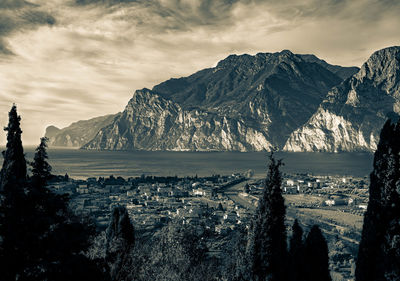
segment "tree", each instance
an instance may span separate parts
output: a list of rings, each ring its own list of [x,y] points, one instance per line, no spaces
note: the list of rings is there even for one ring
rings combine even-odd
[[[24,253],[25,248],[29,247],[29,241],[25,240],[26,233],[30,231],[27,226],[25,205],[26,201],[27,172],[26,161],[24,155],[21,138],[22,131],[20,127],[20,117],[17,113],[17,109],[14,104],[9,113],[9,121],[8,126],[3,129],[7,132],[7,142],[6,149],[3,153],[4,160],[0,175],[0,191],[1,195],[0,212],[0,265],[8,270],[1,273],[4,280],[15,280],[15,276],[23,269],[23,266],[29,258]]]
[[[250,252],[251,266],[254,279],[258,281],[270,280],[273,281],[282,281],[287,279],[286,268],[287,249],[285,219],[285,208],[284,201],[281,190],[282,178],[281,173],[279,169],[282,164],[281,160],[276,161],[272,152],[269,157],[270,162],[264,188],[263,194],[260,199],[254,220],[252,239]]]
[[[304,266],[305,280],[310,281],[331,281],[331,278],[329,270],[329,260],[327,243],[321,232],[320,228],[316,225],[314,225],[309,232],[306,238],[304,245]]]
[[[191,225],[183,225],[181,220],[173,220],[157,232],[153,241],[152,250],[145,271],[145,280],[161,280],[165,281],[182,280],[209,280],[208,275],[214,272],[207,270],[209,265],[206,261],[206,254],[208,250],[204,240]]]
[[[9,121],[8,126],[3,129],[7,132],[7,142],[6,149],[3,153],[4,159],[2,169],[0,173],[1,180],[0,181],[0,190],[3,194],[8,193],[21,192],[24,188],[26,184],[27,176],[27,171],[26,162],[22,145],[21,135],[22,131],[20,127],[20,123],[21,117],[17,113],[17,109],[16,105],[13,105],[9,113]]]
[[[106,231],[106,243],[105,248],[106,250],[105,257],[110,269],[111,280],[125,280],[124,278],[129,273],[127,269],[131,264],[130,253],[134,246],[135,239],[134,232],[134,228],[129,217],[129,215],[125,207],[121,206],[116,206],[113,210],[109,225]]]
[[[51,172],[52,168],[48,162],[47,161],[48,157],[47,150],[46,151],[47,147],[48,138],[43,136],[40,140],[40,145],[36,148],[36,152],[34,156],[34,160],[31,164],[32,170],[32,176],[34,184],[38,186],[44,186],[46,183],[51,177]]]
[[[0,217],[0,263],[2,270],[1,280],[104,280],[102,273],[97,269],[94,263],[85,257],[82,253],[89,245],[89,237],[93,234],[95,229],[93,224],[87,221],[83,222],[81,218],[72,214],[68,207],[68,196],[56,195],[45,187],[47,176],[52,169],[46,160],[47,156],[45,145],[41,144],[36,151],[32,165],[34,169],[32,180],[27,180],[27,169],[21,139],[20,119],[14,105],[9,114],[9,124],[5,129],[7,133],[7,150],[3,153],[4,159],[0,180],[1,192]]]
[[[303,258],[304,252],[303,235],[303,231],[296,218],[292,227],[292,235],[290,241],[289,255],[290,267],[289,265],[290,271],[290,280],[295,281],[305,281],[304,276],[304,265]]]
[[[222,267],[221,265],[223,280],[240,281],[246,281],[251,280],[251,272],[249,269],[248,258],[246,250],[248,240],[247,233],[248,231],[245,226],[240,225],[235,228],[231,235],[231,239],[230,240],[225,247],[224,252],[224,257]]]
[[[356,281],[372,280],[376,281],[387,280],[399,280],[400,272],[400,166],[400,120],[396,124],[389,119],[385,124],[380,135],[380,141],[374,156],[373,170],[370,176],[369,201],[364,220],[362,235],[359,248],[356,271]]]
[[[246,183],[244,187],[244,191],[245,193],[249,193],[250,191],[250,187],[248,183]]]

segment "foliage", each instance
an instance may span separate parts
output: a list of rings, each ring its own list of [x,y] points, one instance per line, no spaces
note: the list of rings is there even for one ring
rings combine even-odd
[[[289,257],[290,276],[290,280],[295,281],[305,281],[304,270],[304,264],[303,260],[304,250],[303,235],[303,231],[296,218],[293,224],[292,229],[292,235],[290,240]]]
[[[51,172],[52,168],[48,162],[47,161],[48,157],[47,150],[46,151],[47,147],[48,138],[44,137],[41,137],[39,146],[35,149],[36,152],[34,156],[34,160],[31,164],[32,170],[32,180],[35,185],[40,186],[44,186],[46,183],[51,177]]]
[[[144,268],[144,280],[207,280],[210,273],[208,269],[210,264],[206,264],[206,258],[207,248],[203,238],[197,234],[196,230],[191,226],[182,224],[182,221],[174,220],[164,227],[157,233],[152,242],[152,247],[146,268]]]
[[[113,210],[108,228],[106,230],[105,234],[106,238],[105,249],[105,260],[109,267],[110,271],[111,280],[124,280],[129,273],[129,267],[132,266],[131,253],[133,249],[135,240],[134,229],[129,217],[129,215],[125,207],[117,206]]]
[[[356,281],[370,280],[381,281],[385,280],[389,281],[398,279],[400,275],[400,177],[400,122],[394,123],[389,119],[385,124],[381,132],[380,139],[374,158],[374,169],[370,176],[370,191],[368,207],[365,215],[361,241],[360,243],[356,271]]]
[[[52,168],[47,162],[45,140],[41,140],[41,144],[37,149],[32,165],[34,171],[32,179],[28,181],[26,173],[27,169],[21,139],[20,118],[17,114],[16,108],[14,105],[9,114],[9,124],[5,129],[7,133],[7,150],[3,153],[4,160],[1,172],[1,182],[0,229],[1,242],[0,249],[0,263],[2,267],[8,269],[2,272],[1,280],[103,280],[103,276],[97,269],[94,263],[81,254],[89,245],[89,238],[94,232],[94,225],[72,214],[68,208],[68,200],[66,196],[55,195],[44,186]]]
[[[329,270],[329,260],[327,243],[321,232],[320,228],[316,225],[314,225],[309,232],[306,238],[304,245],[304,266],[305,280],[310,281],[331,281],[331,278]]]
[[[285,207],[281,189],[282,180],[282,176],[279,169],[282,164],[280,160],[276,161],[272,153],[269,158],[270,162],[264,188],[263,194],[259,202],[257,210],[254,219],[252,239],[250,253],[250,260],[252,273],[255,280],[260,281],[268,280],[275,281],[283,281],[287,279],[287,272],[286,268],[287,254],[286,232],[285,221]]]

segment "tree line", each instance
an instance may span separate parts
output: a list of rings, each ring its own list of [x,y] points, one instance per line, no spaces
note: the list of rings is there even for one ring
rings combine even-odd
[[[47,139],[41,138],[31,163],[26,162],[21,139],[20,117],[14,104],[9,113],[6,148],[3,154],[3,164],[0,173],[0,280],[119,280],[217,280],[254,281],[330,281],[328,246],[321,230],[317,225],[312,226],[306,236],[298,220],[294,220],[290,238],[287,233],[285,222],[286,211],[281,189],[282,179],[280,167],[284,164],[270,153],[263,193],[249,227],[238,227],[225,247],[223,261],[212,256],[205,241],[209,232],[200,233],[192,226],[175,219],[150,236],[138,235],[124,206],[117,206],[112,211],[107,229],[97,233],[95,223],[88,217],[77,216],[68,206],[69,196],[54,193],[45,186],[52,175],[52,169],[48,162]],[[378,147],[375,153],[368,206],[365,216],[356,269],[356,281],[389,281],[400,280],[400,122],[390,120],[383,126]],[[29,175],[28,165],[32,171]]]

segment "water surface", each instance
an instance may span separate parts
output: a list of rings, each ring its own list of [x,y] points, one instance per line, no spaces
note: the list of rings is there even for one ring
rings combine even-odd
[[[244,172],[250,169],[259,177],[265,174],[268,153],[264,152],[250,152],[246,153],[238,152],[159,152],[137,151],[91,151],[72,149],[49,149],[49,161],[53,168],[55,174],[63,174],[68,173],[71,177],[78,178],[96,177],[113,175],[125,177],[145,175],[170,176],[176,175],[181,176],[205,176],[215,174],[225,175],[238,172]],[[308,173],[316,175],[332,175],[365,176],[371,172],[373,155],[368,153],[290,153],[278,152],[275,157],[282,158],[284,163],[283,171],[293,173]],[[27,159],[33,159],[33,148],[26,148]]]

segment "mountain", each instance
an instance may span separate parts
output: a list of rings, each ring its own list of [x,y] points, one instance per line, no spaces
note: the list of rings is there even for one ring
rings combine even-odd
[[[114,114],[93,118],[88,120],[84,120],[73,123],[69,126],[65,128],[61,129],[54,126],[50,126],[46,128],[45,136],[49,138],[49,146],[70,147],[75,147],[79,148],[91,140],[97,133],[100,129],[111,123],[118,114]]]
[[[243,122],[198,109],[185,110],[175,102],[163,98],[148,89],[136,91],[123,112],[111,123],[100,130],[94,138],[81,148],[86,149],[119,150],[174,150],[183,151],[188,150],[203,151],[215,150],[219,151],[230,150],[240,151],[259,150],[269,150],[272,146],[261,132],[247,126]]]
[[[59,133],[60,133],[61,130],[58,128],[54,126],[48,126],[46,129],[45,136],[50,139],[54,137]]]
[[[341,66],[328,64],[326,61],[320,59],[314,55],[310,54],[306,54],[304,55],[299,55],[303,58],[302,59],[308,62],[312,62],[320,64],[320,65],[339,76],[340,77],[344,80],[348,78],[353,75],[359,71],[359,67],[343,67]]]
[[[387,118],[397,116],[400,112],[400,47],[389,47],[376,52],[364,63],[359,72],[332,89],[317,110],[307,122],[291,134],[284,147],[285,151],[326,151],[330,152],[343,151],[375,151],[379,138],[379,133]]]
[[[339,68],[316,58],[295,54],[285,50],[277,53],[260,53],[254,56],[246,55],[232,55],[219,62],[216,67],[202,70],[190,76],[177,79],[171,79],[155,86],[152,90],[144,89],[136,92],[123,112],[108,125],[99,130],[96,136],[82,147],[86,149],[192,150],[236,150],[241,151],[268,150],[272,147],[282,148],[290,134],[309,119],[319,106],[329,89],[343,81],[338,74]],[[343,72],[351,73],[355,68],[343,68]],[[335,69],[336,74],[327,68]]]

